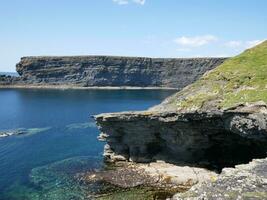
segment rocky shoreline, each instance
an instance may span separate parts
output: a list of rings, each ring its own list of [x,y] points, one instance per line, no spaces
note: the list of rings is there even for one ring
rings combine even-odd
[[[92,182],[103,182],[121,188],[147,187],[165,191],[157,199],[171,198],[178,199],[267,199],[266,188],[267,158],[267,73],[266,69],[267,59],[267,41],[231,59],[218,58],[172,59],[116,57],[104,56],[64,57],[23,57],[16,67],[20,77],[0,76],[0,84],[2,88],[21,88],[90,89],[175,89],[179,91],[160,104],[146,111],[98,114],[94,117],[101,132],[99,139],[106,142],[104,150],[104,158],[107,163],[113,164],[117,167],[99,172],[88,172],[81,174],[78,180],[89,184]],[[120,162],[123,166],[116,166]]]
[[[136,187],[135,183],[140,183],[142,187],[148,185],[152,187],[160,189],[164,188],[167,191],[173,191],[173,199],[241,199],[251,196],[255,199],[267,199],[267,194],[261,186],[266,184],[266,179],[265,175],[267,171],[266,165],[267,147],[267,108],[266,104],[260,103],[251,105],[241,106],[222,112],[198,113],[158,113],[153,110],[142,112],[131,112],[106,114],[102,114],[95,117],[101,131],[99,139],[107,143],[104,149],[104,157],[106,162],[113,163],[129,163],[137,170],[129,172],[128,164],[126,167],[126,177],[134,183],[130,188]],[[101,178],[111,184],[119,186],[116,181],[103,178],[101,174],[93,174],[94,178]],[[138,175],[147,172],[145,176],[141,176],[141,180],[131,178]],[[120,173],[120,171],[114,173],[115,180],[124,180],[122,176],[116,177],[116,173]],[[197,174],[202,177],[200,182],[193,174]],[[254,170],[255,162],[260,164],[256,167],[258,171]],[[262,158],[250,163],[253,158]],[[214,193],[214,188],[214,186],[219,191]],[[244,169],[251,169],[248,173]],[[158,182],[151,182],[151,179]],[[187,171],[182,171],[187,167]],[[247,184],[237,184],[243,182]],[[237,164],[248,163],[244,165]],[[134,174],[129,177],[128,174]],[[228,181],[231,186],[228,187]]]
[[[266,81],[267,73],[266,69],[267,59],[267,41],[237,56],[226,61],[221,65],[205,74],[197,81],[168,98],[161,104],[146,111],[113,113],[102,114],[94,116],[101,133],[99,139],[107,143],[104,149],[105,160],[112,163],[123,162],[131,162],[135,165],[162,161],[169,164],[173,164],[179,167],[184,166],[208,169],[221,174],[202,183],[196,183],[188,192],[175,194],[172,199],[205,199],[267,199],[266,187],[267,161],[267,92]],[[176,172],[171,177],[178,176],[182,173]]]
[[[126,165],[125,176],[116,176],[117,173],[120,174],[120,170],[113,173],[112,177],[116,177],[115,180],[102,178],[102,173],[90,175],[95,178],[99,178],[111,184],[122,186],[114,180],[120,181],[127,177],[133,185],[128,185],[128,189],[139,186],[148,186],[160,189],[164,188],[167,191],[173,191],[173,197],[166,196],[165,198],[180,199],[242,199],[246,197],[252,196],[256,199],[267,199],[267,193],[262,185],[265,185],[267,180],[265,176],[267,170],[266,166],[267,148],[267,105],[261,102],[249,105],[239,106],[223,112],[195,113],[183,113],[157,112],[153,109],[142,112],[131,112],[104,114],[94,116],[101,131],[99,139],[107,143],[104,149],[104,157],[106,162],[111,163],[131,163],[130,170],[134,166],[134,171],[129,172],[128,164]],[[253,158],[262,158],[250,163]],[[219,192],[214,192],[214,186]],[[138,176],[140,180],[132,177]],[[247,173],[245,169],[251,169]],[[202,178],[196,178],[196,174]],[[260,165],[255,167],[255,163]],[[237,164],[248,163],[244,165]],[[109,170],[105,173],[109,174]],[[241,182],[245,184],[237,184]]]
[[[210,171],[206,169],[196,167],[180,166],[175,165],[163,162],[155,162],[147,164],[138,163],[122,162],[118,162],[108,169],[95,172],[96,171],[81,173],[76,175],[76,178],[82,183],[86,185],[101,183],[112,186],[118,188],[115,190],[122,192],[136,188],[154,188],[155,191],[165,191],[165,197],[162,193],[160,198],[152,198],[155,199],[164,199],[172,197],[175,193],[180,192],[184,192],[191,188],[194,184],[208,182],[212,180],[216,180],[218,175],[214,172]],[[105,196],[105,192],[103,192],[98,195],[98,197]],[[106,195],[113,195],[107,193]],[[114,199],[116,199],[114,195]],[[127,195],[125,198],[127,199]]]

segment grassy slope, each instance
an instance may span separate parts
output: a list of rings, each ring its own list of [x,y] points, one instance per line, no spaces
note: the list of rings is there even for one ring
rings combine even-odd
[[[260,101],[267,103],[267,40],[259,45],[253,48],[247,50],[241,54],[226,61],[221,65],[207,73],[199,80],[182,90],[182,91],[171,97],[166,101],[165,106],[172,108],[176,108],[179,110],[195,110],[203,108],[216,107],[220,109],[224,109],[235,106],[241,103],[248,103]]]

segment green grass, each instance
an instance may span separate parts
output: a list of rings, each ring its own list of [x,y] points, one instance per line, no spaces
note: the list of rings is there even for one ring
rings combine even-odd
[[[221,65],[205,74],[203,77],[191,85],[187,87],[169,99],[169,104],[166,106],[175,107],[179,110],[195,110],[212,105],[220,109],[224,109],[245,103],[251,103],[259,101],[263,101],[267,104],[267,40],[256,47],[249,49],[237,56],[227,60]]]

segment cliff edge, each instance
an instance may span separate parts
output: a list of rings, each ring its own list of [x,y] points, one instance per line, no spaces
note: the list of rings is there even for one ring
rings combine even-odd
[[[126,161],[141,162],[152,162],[160,160],[178,165],[200,166],[214,170],[219,172],[226,167],[233,167],[239,164],[247,163],[254,158],[266,158],[267,152],[267,40],[261,44],[253,48],[247,50],[238,56],[229,59],[216,68],[206,73],[197,81],[167,99],[161,104],[143,112],[129,112],[102,114],[94,116],[101,131],[100,139],[107,142],[104,152],[104,156],[108,162]],[[267,168],[263,167],[255,176],[259,178],[262,174],[267,172]],[[261,192],[261,185],[257,185],[253,188],[255,192]],[[239,185],[239,191],[246,190],[246,186]],[[267,194],[262,192],[260,198],[267,198]],[[266,163],[266,159],[262,159],[262,162]],[[232,190],[226,187],[222,189]],[[178,194],[177,198],[182,198]]]
[[[99,56],[80,56],[58,57],[47,56],[45,57],[22,57],[20,62],[16,65],[16,69],[21,78],[12,80],[2,78],[2,82],[0,79],[0,85],[14,85],[37,86],[51,86],[88,87],[126,87],[152,87],[175,88],[180,89],[190,84],[196,80],[207,71],[214,68],[222,63],[227,58],[156,58],[134,57]]]

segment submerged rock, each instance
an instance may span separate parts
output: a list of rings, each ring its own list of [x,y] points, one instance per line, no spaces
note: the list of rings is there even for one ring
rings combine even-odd
[[[14,130],[10,130],[0,131],[0,139],[2,137],[6,137],[14,135],[17,135],[26,134],[26,130],[24,129],[16,129]]]
[[[21,200],[22,199],[51,200],[49,199],[64,200],[89,200],[96,199],[101,200],[114,199],[141,200],[145,199],[149,200],[160,199],[165,199],[174,195],[177,191],[177,189],[171,189],[151,187],[150,186],[136,183],[142,181],[152,180],[151,175],[138,174],[137,172],[144,169],[138,167],[121,165],[120,167],[107,166],[103,166],[100,158],[88,157],[77,157],[60,161],[32,169],[30,176],[31,185],[26,186],[24,185],[17,185],[10,190],[8,198]],[[128,182],[129,178],[133,178],[132,181]]]
[[[101,168],[102,163],[100,158],[90,157],[74,157],[46,165],[34,168],[29,175],[30,184],[20,183],[22,184],[17,183],[9,188],[5,193],[2,199],[23,200],[85,200],[94,199],[94,194],[98,189],[98,185],[86,185],[82,184],[77,180],[76,175],[78,173],[82,173],[86,171],[96,170]]]
[[[31,128],[25,129],[27,128],[21,128],[8,130],[0,131],[0,139],[1,137],[18,136],[27,136],[43,132],[48,130],[52,127],[46,127],[42,128]]]

